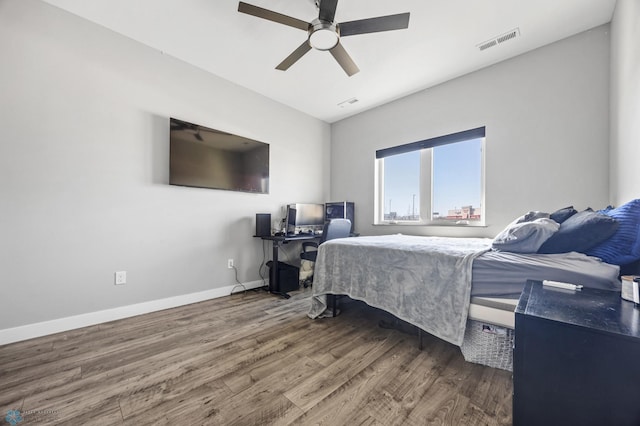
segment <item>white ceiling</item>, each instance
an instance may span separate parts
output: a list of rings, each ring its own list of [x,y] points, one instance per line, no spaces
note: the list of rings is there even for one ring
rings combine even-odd
[[[238,0],[43,0],[200,68],[330,123],[586,30],[611,21],[615,0],[340,0],[336,12],[336,21],[341,22],[405,12],[411,12],[409,29],[344,37],[341,42],[361,70],[349,78],[328,52],[312,50],[285,72],[274,68],[307,38],[305,31],[237,12]],[[314,0],[246,0],[246,2],[306,21],[316,18],[318,13]],[[477,45],[516,28],[520,29],[519,37],[480,52]],[[353,98],[359,100],[345,108],[337,104]]]

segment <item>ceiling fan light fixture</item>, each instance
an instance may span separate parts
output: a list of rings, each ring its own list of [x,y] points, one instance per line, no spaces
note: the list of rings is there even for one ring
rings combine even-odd
[[[319,10],[318,18],[308,22],[240,1],[238,5],[238,12],[247,14],[305,31],[307,31],[307,39],[274,68],[281,71],[286,71],[312,49],[329,52],[349,77],[359,72],[358,67],[340,42],[341,36],[349,36],[408,28],[410,13],[405,13],[382,16],[339,23],[335,22],[335,16],[338,0],[314,0]]]
[[[335,47],[339,41],[338,26],[334,23],[329,23],[316,19],[311,23],[309,31],[309,44],[315,49],[323,51],[329,50]]]

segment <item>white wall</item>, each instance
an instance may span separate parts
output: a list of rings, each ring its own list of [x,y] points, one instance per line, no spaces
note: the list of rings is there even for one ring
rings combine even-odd
[[[517,216],[531,210],[551,211],[571,204],[580,209],[590,206],[600,208],[608,203],[608,187],[609,28],[608,24],[580,34],[344,120],[332,125],[331,174],[331,199],[356,201],[356,220],[358,231],[364,234],[395,233],[492,237]],[[373,226],[374,196],[374,166],[375,150],[486,125],[486,228],[463,228],[411,226]]]
[[[280,214],[280,205],[290,202],[325,202],[329,192],[329,125],[265,98],[51,6],[34,0],[1,0],[0,9],[0,184],[2,197],[0,212],[1,330],[24,325],[235,285],[233,271],[227,268],[227,258],[234,258],[242,282],[256,281],[262,257],[261,241],[252,237],[256,212]],[[271,194],[264,195],[168,186],[168,117],[172,116],[271,144]],[[114,271],[127,270],[128,285],[114,287]]]
[[[636,198],[640,198],[640,181],[637,161],[640,157],[640,50],[639,46],[640,34],[640,2],[636,0],[618,0],[611,26],[611,166],[611,204],[619,205]]]

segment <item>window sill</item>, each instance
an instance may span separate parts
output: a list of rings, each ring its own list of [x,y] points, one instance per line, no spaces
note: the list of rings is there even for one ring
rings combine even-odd
[[[485,224],[476,224],[470,223],[466,224],[448,223],[421,223],[399,222],[386,222],[382,223],[374,223],[373,226],[405,226],[414,227],[418,226],[423,227],[445,227],[468,228],[486,228],[489,226]]]

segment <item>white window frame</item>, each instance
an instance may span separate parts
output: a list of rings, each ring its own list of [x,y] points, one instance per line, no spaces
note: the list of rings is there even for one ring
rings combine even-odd
[[[486,220],[485,197],[485,154],[486,132],[485,126],[474,129],[389,148],[376,151],[374,195],[374,225],[410,225],[433,226],[485,226]],[[480,202],[481,220],[463,221],[456,222],[439,220],[434,222],[431,209],[433,190],[432,174],[433,166],[432,148],[443,145],[472,140],[482,138],[481,147],[481,198]],[[384,218],[384,158],[388,156],[420,150],[420,185],[419,189],[420,195],[420,220],[389,220]]]

